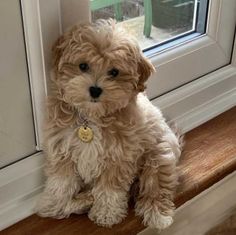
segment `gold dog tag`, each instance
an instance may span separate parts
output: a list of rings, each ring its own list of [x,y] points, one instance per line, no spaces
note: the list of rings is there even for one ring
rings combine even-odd
[[[78,136],[80,140],[87,143],[92,141],[93,137],[93,130],[90,128],[86,126],[81,126],[78,131]]]

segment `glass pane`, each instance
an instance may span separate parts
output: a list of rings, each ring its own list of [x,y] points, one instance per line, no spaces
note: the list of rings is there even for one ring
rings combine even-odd
[[[6,1],[0,1],[0,49],[1,53],[0,68],[0,168],[19,160],[35,152],[36,151],[35,144],[35,138],[31,102],[27,68],[21,16],[20,4],[19,0],[10,0]]]
[[[154,46],[177,37],[178,37],[195,32],[201,33],[205,33],[206,16],[208,1],[206,0],[130,0],[126,1],[122,0],[90,0],[92,20],[94,21],[100,18],[106,19],[110,18],[114,18],[128,30],[132,34],[137,38],[143,50]]]

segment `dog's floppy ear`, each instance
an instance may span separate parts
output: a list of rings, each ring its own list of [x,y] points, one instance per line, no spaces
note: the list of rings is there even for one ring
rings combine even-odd
[[[52,48],[52,58],[53,66],[56,71],[58,71],[59,68],[58,68],[60,60],[61,56],[62,57],[64,49],[65,49],[66,45],[66,38],[68,38],[64,35],[63,35],[61,36],[60,36],[54,44]]]
[[[146,88],[145,83],[152,73],[155,72],[155,69],[151,62],[146,58],[142,55],[141,55],[139,60],[138,63],[138,69],[139,77],[138,86],[138,90],[141,92],[143,92],[145,89]]]
[[[59,71],[64,61],[63,61],[60,59],[64,57],[64,54],[69,53],[72,42],[76,40],[77,44],[81,37],[82,30],[86,24],[78,24],[74,26],[73,26],[67,30],[64,34],[60,36],[54,44],[52,48],[52,58],[53,66],[55,71]]]
[[[78,29],[78,26],[74,26],[66,32],[57,39],[52,48],[52,58],[53,66],[56,71],[60,70],[60,59],[62,58],[64,51],[65,51],[69,50],[67,49],[70,45],[70,41],[72,40],[73,36],[73,32]]]

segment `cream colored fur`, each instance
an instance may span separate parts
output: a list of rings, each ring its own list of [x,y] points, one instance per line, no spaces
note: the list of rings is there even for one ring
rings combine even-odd
[[[51,86],[51,94],[48,98],[48,114],[45,130],[45,150],[47,154],[46,171],[47,179],[45,189],[37,206],[38,215],[59,218],[67,217],[72,213],[82,213],[87,212],[90,219],[100,225],[109,227],[122,221],[127,213],[130,188],[135,179],[139,178],[139,192],[135,208],[136,214],[142,217],[145,225],[163,230],[171,224],[174,210],[173,199],[177,183],[176,164],[181,152],[179,140],[167,124],[160,111],[155,107],[151,103],[143,93],[146,81],[154,69],[152,65],[143,55],[136,41],[111,21],[100,21],[95,24],[77,25],[64,34],[56,43],[53,50],[54,54],[54,65]],[[84,118],[88,121],[88,126],[94,131],[94,139],[89,143],[82,142],[78,137],[77,132]],[[95,99],[91,98],[88,87],[97,85],[103,89],[102,95]],[[112,77],[108,72],[113,68],[119,69],[118,77]],[[86,62],[89,66],[88,72],[81,71],[79,65]]]

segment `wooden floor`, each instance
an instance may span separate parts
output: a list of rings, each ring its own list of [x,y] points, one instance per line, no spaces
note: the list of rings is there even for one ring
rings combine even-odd
[[[186,134],[186,144],[184,152],[182,156],[179,168],[180,178],[180,183],[176,200],[176,205],[179,206],[192,198],[236,169],[236,107]],[[58,220],[47,218],[41,218],[35,215],[33,215],[1,232],[0,234],[9,235],[94,235],[134,235],[144,229],[139,218],[135,217],[132,209],[130,209],[129,215],[121,224],[117,225],[110,229],[99,227],[94,224],[85,216],[80,216],[74,215],[67,219]]]
[[[231,216],[221,223],[206,233],[206,235],[235,235],[236,233],[236,211],[234,211]]]

